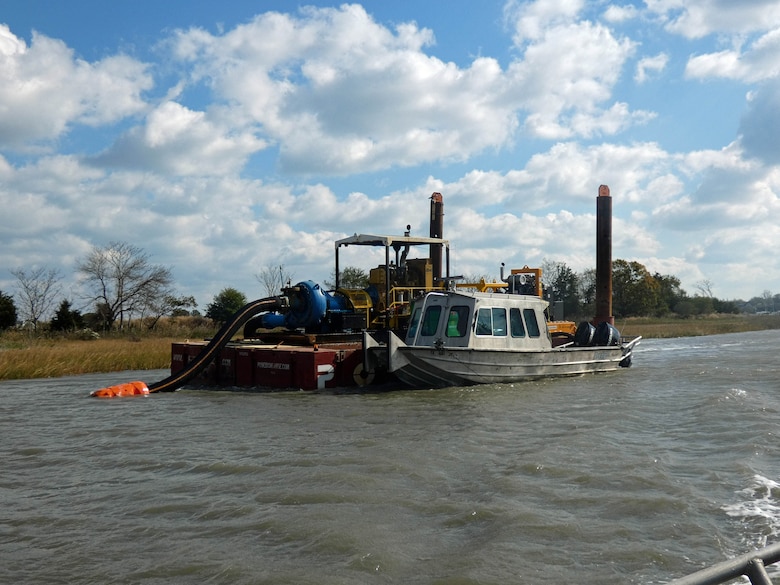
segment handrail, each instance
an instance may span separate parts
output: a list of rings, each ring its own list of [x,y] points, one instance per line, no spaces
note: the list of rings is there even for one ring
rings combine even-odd
[[[381,323],[384,319],[386,326],[392,329],[399,327],[399,320],[403,317],[408,317],[412,300],[429,292],[444,292],[444,288],[439,286],[429,287],[399,286],[395,286],[390,289],[390,295],[386,300],[386,309],[374,319],[374,323]]]
[[[411,345],[416,345],[424,322],[425,311],[427,306],[428,295],[424,295],[422,305],[420,309],[420,314],[419,321],[416,328],[415,332],[415,336],[413,340]]]
[[[415,296],[422,295],[428,292],[444,291],[443,287],[431,287],[397,286],[391,287],[391,298],[388,303],[389,308],[397,310],[397,307],[408,307]]]
[[[759,550],[747,553],[704,569],[681,578],[667,583],[667,585],[718,585],[742,576],[747,576],[753,585],[772,585],[765,567],[780,560],[780,543],[776,543]]]

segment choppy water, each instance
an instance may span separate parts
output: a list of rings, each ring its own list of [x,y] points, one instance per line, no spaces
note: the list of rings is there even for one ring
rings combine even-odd
[[[86,397],[95,388],[134,379],[156,381],[168,372],[154,371],[0,383],[1,468],[0,489],[0,583],[12,583],[423,584],[660,583],[780,539],[780,331],[673,340],[645,340],[635,353],[634,368],[610,374],[523,384],[375,394],[257,394],[187,390],[141,398],[99,400]]]

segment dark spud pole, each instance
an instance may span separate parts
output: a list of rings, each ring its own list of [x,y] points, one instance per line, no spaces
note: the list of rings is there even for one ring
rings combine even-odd
[[[431,197],[431,207],[429,236],[432,238],[443,238],[443,218],[444,214],[443,207],[443,196],[439,192],[434,192]],[[434,285],[441,285],[442,273],[442,246],[431,244],[429,247],[429,255],[431,259]]]
[[[595,316],[593,322],[594,326],[604,321],[614,326],[614,318],[612,312],[612,200],[608,185],[600,185],[598,192],[597,202],[596,251],[596,273]]]

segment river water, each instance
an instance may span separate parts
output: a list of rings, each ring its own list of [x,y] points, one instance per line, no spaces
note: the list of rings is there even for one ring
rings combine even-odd
[[[2,434],[0,492],[0,583],[87,583],[334,584],[396,583],[437,585],[577,583],[664,583],[703,566],[780,540],[780,331],[666,340],[644,340],[635,352],[634,367],[614,373],[509,385],[361,394],[287,392],[266,394],[187,390],[144,397],[102,400],[87,397],[96,388],[140,378],[150,384],[168,374],[162,370],[0,383],[0,430]]]

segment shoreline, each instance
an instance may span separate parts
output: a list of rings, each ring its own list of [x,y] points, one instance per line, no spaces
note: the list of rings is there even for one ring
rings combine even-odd
[[[121,337],[114,335],[98,339],[32,338],[8,333],[0,336],[0,381],[50,378],[95,373],[108,373],[131,370],[170,369],[171,343],[187,339],[201,339],[208,336],[201,330],[190,335],[174,334],[139,336],[132,334]],[[615,319],[615,326],[624,337],[641,335],[644,339],[693,337],[776,329],[780,329],[780,314],[762,315],[719,315],[702,318],[682,319],[647,318]]]
[[[671,318],[641,318],[615,319],[615,326],[623,336],[630,337],[640,335],[644,338],[664,338],[697,337],[701,336],[767,330],[780,329],[780,313],[759,315],[716,315],[704,317],[687,319]]]

